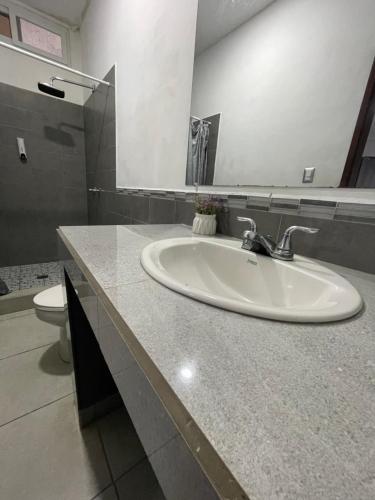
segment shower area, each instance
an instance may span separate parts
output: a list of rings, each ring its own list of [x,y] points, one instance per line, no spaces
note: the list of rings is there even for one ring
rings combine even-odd
[[[214,181],[215,165],[219,131],[220,117],[220,113],[204,118],[200,118],[195,116],[190,117],[187,159],[186,174],[186,185],[213,185]]]
[[[61,282],[56,230],[58,226],[88,225],[91,199],[87,198],[93,189],[101,191],[101,165],[98,158],[108,142],[115,147],[114,67],[103,81],[88,78],[83,85],[75,79],[70,80],[53,75],[59,72],[51,68],[51,79],[46,83],[35,81],[35,92],[0,83],[0,309],[0,313],[6,311],[5,301],[18,296],[33,295],[42,288],[52,286]],[[83,106],[74,104],[64,99],[72,84],[87,87],[91,93]],[[108,121],[107,107],[113,110],[111,123],[112,137],[105,126]],[[110,166],[115,175],[115,163]],[[95,186],[91,186],[94,174]]]

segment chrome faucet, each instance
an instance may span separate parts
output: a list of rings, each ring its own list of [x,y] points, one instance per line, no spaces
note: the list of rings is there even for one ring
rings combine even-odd
[[[242,237],[242,248],[246,250],[261,254],[268,255],[273,258],[288,261],[293,260],[294,254],[291,244],[292,234],[296,231],[301,231],[310,234],[318,233],[320,229],[301,226],[291,226],[285,231],[280,241],[276,244],[268,234],[268,236],[264,236],[258,233],[256,223],[253,219],[245,217],[237,217],[237,220],[241,222],[249,222],[249,229],[244,231]]]

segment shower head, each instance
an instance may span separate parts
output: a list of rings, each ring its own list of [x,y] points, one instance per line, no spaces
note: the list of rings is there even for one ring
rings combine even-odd
[[[38,89],[42,92],[52,96],[60,98],[64,98],[65,96],[65,91],[64,91],[53,86],[53,84],[49,83],[38,82]]]
[[[38,89],[42,92],[53,96],[59,98],[65,98],[65,91],[59,89],[54,86],[54,82],[55,80],[63,82],[82,87],[90,89],[93,93],[97,87],[93,84],[89,85],[83,83],[77,82],[56,76],[52,76],[49,83],[38,82]]]

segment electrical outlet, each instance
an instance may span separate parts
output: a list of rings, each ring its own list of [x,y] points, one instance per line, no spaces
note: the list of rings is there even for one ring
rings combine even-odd
[[[314,178],[315,172],[315,167],[308,167],[304,169],[303,180],[302,182],[305,183],[312,183]]]

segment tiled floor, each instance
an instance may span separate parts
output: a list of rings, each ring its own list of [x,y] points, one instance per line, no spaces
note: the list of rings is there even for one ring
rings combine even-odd
[[[163,500],[163,495],[130,420],[124,409],[118,410],[80,431],[76,415],[72,390],[71,366],[62,362],[58,356],[57,347],[58,329],[39,321],[32,310],[0,316],[0,500]]]
[[[12,291],[37,287],[52,286],[59,284],[61,281],[61,270],[59,262],[50,262],[46,263],[4,267],[0,268],[0,278],[7,284],[8,288]]]

